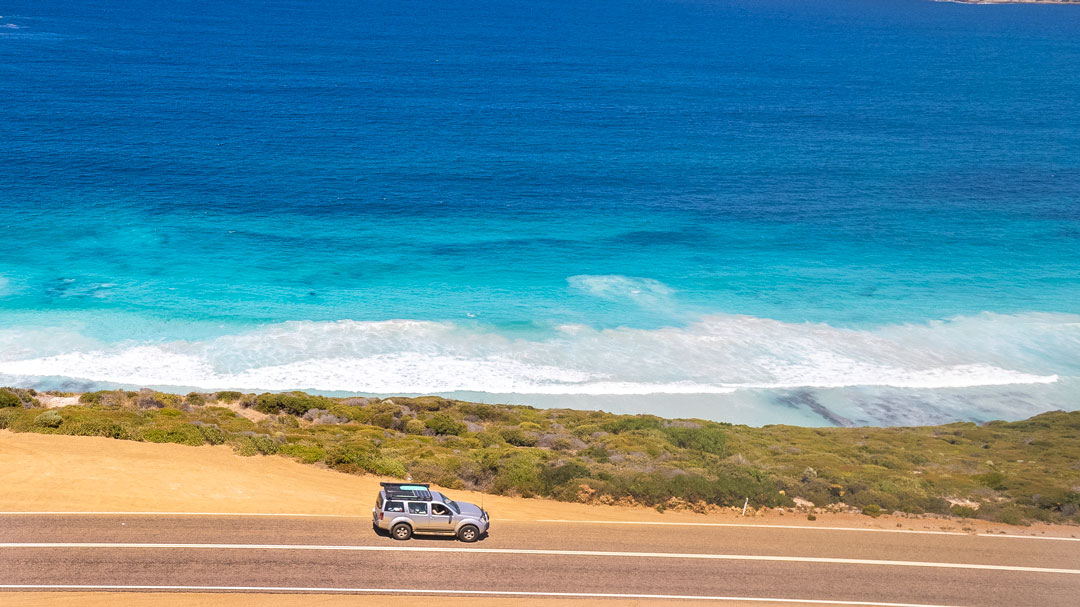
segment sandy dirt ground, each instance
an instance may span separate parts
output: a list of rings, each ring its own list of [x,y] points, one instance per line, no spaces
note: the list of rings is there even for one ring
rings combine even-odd
[[[280,456],[239,457],[226,446],[190,446],[123,441],[103,438],[14,433],[0,430],[0,512],[132,512],[297,514],[368,517],[379,487],[380,477],[350,475],[299,463]],[[466,491],[446,490],[453,498],[483,504],[496,520],[538,521],[542,520],[636,521],[898,528],[1043,535],[1080,536],[1080,528],[1047,526],[1013,527],[981,521],[885,516],[876,519],[856,514],[817,514],[817,521],[808,521],[805,513],[764,511],[744,517],[736,510],[707,515],[629,507],[564,503],[548,500],[486,495]]]

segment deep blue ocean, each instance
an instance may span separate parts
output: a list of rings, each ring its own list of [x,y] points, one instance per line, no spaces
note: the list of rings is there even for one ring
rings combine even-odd
[[[746,423],[899,424],[1025,417],[1047,409],[1080,409],[1080,6],[977,6],[915,0],[461,1],[189,2],[13,0],[0,3],[0,383],[66,389],[144,385],[175,389],[314,390],[338,394],[439,393],[481,400],[695,416]]]

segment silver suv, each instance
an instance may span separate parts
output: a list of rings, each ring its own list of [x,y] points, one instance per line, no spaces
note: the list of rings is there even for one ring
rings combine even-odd
[[[408,540],[415,534],[429,534],[452,535],[465,542],[475,542],[490,529],[489,513],[474,504],[455,501],[436,491],[431,491],[429,484],[399,483],[383,482],[373,510],[373,527],[376,532],[387,532],[396,540]]]

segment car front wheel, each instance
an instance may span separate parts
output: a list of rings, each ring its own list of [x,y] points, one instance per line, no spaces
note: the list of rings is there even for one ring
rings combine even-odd
[[[410,539],[413,533],[412,529],[409,525],[402,523],[394,526],[391,530],[391,534],[394,539],[403,541]]]
[[[479,536],[479,530],[474,525],[464,525],[458,532],[458,537],[461,541],[470,543],[478,540]]]

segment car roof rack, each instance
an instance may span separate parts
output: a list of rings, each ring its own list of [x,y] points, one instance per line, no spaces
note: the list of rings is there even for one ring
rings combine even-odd
[[[421,483],[396,483],[382,482],[381,485],[384,489],[388,499],[395,500],[408,500],[431,501],[432,496],[429,490],[430,485]]]
[[[396,482],[381,482],[380,485],[384,488],[398,490],[424,490],[426,491],[430,489],[430,483]]]

